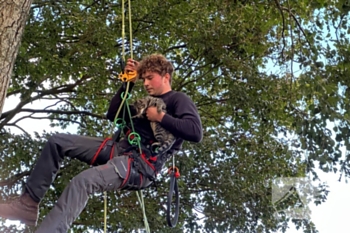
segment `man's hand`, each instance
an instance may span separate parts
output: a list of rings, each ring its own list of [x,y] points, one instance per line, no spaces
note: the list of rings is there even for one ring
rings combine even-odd
[[[134,60],[129,58],[127,61],[125,68],[125,72],[131,71],[135,71],[135,72],[137,71],[137,67],[139,63],[140,62],[138,62]],[[138,74],[134,79],[130,80],[130,81],[135,83],[137,80]]]
[[[157,108],[155,107],[148,107],[146,111],[146,115],[148,120],[150,121],[157,122],[161,122],[161,121],[163,118],[165,114],[164,112],[159,113],[157,112]]]

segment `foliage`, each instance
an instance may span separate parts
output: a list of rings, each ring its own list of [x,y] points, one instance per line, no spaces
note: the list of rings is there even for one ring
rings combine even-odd
[[[341,146],[350,147],[349,132],[349,63],[348,10],[347,1],[329,2],[323,0],[290,2],[280,1],[229,1],[225,0],[191,1],[151,1],[140,0],[132,2],[133,53],[136,59],[154,52],[163,53],[174,62],[176,70],[172,89],[186,92],[194,100],[200,113],[205,133],[202,144],[186,143],[176,162],[180,170],[181,213],[178,226],[173,229],[166,227],[164,206],[168,189],[167,178],[161,175],[157,189],[145,190],[146,210],[152,232],[273,232],[286,230],[289,218],[276,219],[271,201],[270,181],[278,177],[296,177],[309,176],[317,180],[316,165],[326,172],[337,172],[346,177],[350,174],[350,158],[341,152]],[[11,110],[3,113],[0,120],[1,138],[1,172],[0,192],[3,199],[9,198],[19,191],[23,182],[30,172],[43,144],[53,132],[31,135],[23,130],[23,135],[16,135],[7,130],[27,118],[50,119],[53,125],[68,131],[75,124],[78,134],[102,137],[108,136],[114,130],[104,116],[109,101],[121,83],[115,78],[120,70],[118,62],[121,55],[121,1],[60,1],[52,2],[37,0],[33,4],[15,66],[15,71],[7,97],[20,97],[20,103]],[[142,216],[134,193],[116,192],[108,195],[109,214],[108,231],[129,232],[143,227]],[[88,166],[74,161],[66,160],[56,180],[41,204],[41,218],[47,213],[71,177]],[[88,229],[103,230],[103,197],[98,195],[91,198],[85,210],[73,225],[74,232],[83,232]],[[30,109],[25,106],[40,100],[50,100],[53,104],[42,109]],[[316,232],[316,227],[308,221],[293,221],[306,232]],[[133,94],[135,98],[143,94],[141,85],[136,85]],[[319,203],[325,200],[328,190],[322,186]],[[127,56],[130,56],[130,45],[125,40]],[[15,117],[22,113],[28,114],[17,121]]]

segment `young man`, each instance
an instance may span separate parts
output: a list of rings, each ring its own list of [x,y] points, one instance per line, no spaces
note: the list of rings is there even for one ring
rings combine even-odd
[[[129,189],[133,190],[138,187],[145,188],[151,183],[150,178],[145,176],[141,181],[137,179],[144,170],[133,167],[122,170],[128,165],[131,146],[125,138],[117,143],[101,139],[67,134],[58,134],[52,136],[45,145],[35,167],[27,180],[24,193],[17,199],[11,203],[0,204],[0,217],[20,221],[29,225],[36,225],[39,211],[39,203],[54,180],[61,163],[65,156],[78,159],[94,166],[82,172],[72,179],[61,195],[54,207],[45,218],[36,232],[41,233],[67,232],[70,226],[84,209],[90,194],[121,189]],[[202,130],[200,117],[194,104],[186,94],[180,92],[176,92],[171,89],[171,78],[173,71],[173,65],[162,55],[154,54],[145,58],[139,63],[129,59],[125,70],[132,71],[137,71],[138,77],[143,83],[149,95],[163,99],[167,106],[167,113],[158,113],[155,107],[149,107],[146,114],[148,119],[133,118],[134,129],[142,137],[142,151],[147,151],[146,146],[148,140],[154,140],[153,134],[148,121],[157,121],[177,138],[170,151],[179,151],[184,140],[195,142],[200,142],[202,138]],[[106,117],[113,122],[118,109],[122,102],[121,96],[125,89],[125,82],[112,99]],[[147,154],[140,160],[140,164],[148,169],[153,165],[149,159],[151,155]],[[132,80],[129,87],[132,88],[136,80]],[[139,155],[134,148],[131,153]]]

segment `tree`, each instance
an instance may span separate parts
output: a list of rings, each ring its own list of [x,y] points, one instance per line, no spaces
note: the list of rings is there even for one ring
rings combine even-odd
[[[157,190],[152,189],[145,191],[146,209],[152,232],[195,232],[201,230],[209,232],[272,232],[286,229],[289,218],[285,216],[278,220],[273,217],[275,210],[271,202],[271,188],[266,183],[278,177],[310,176],[317,179],[314,167],[318,166],[326,172],[339,168],[345,177],[350,175],[349,156],[342,156],[340,149],[342,144],[349,146],[348,131],[349,87],[348,73],[349,59],[347,13],[342,3],[315,1],[286,2],[282,1],[231,1],[223,0],[193,1],[153,1],[139,0],[132,3],[134,54],[137,59],[148,53],[161,52],[175,63],[176,73],[173,82],[173,89],[183,91],[193,98],[200,112],[205,133],[203,142],[199,144],[186,143],[176,162],[182,174],[179,182],[181,198],[181,213],[177,229],[166,228],[163,206],[168,189],[167,178],[161,175]],[[118,59],[121,55],[121,7],[119,2],[85,1],[59,2],[35,1],[32,5],[7,97],[16,96],[20,99],[19,104],[3,114],[0,119],[1,140],[0,161],[0,194],[3,199],[11,198],[21,187],[21,183],[30,172],[44,142],[53,132],[31,135],[17,124],[24,119],[50,119],[53,125],[65,129],[72,125],[77,125],[77,134],[106,137],[113,131],[104,116],[108,102],[120,84],[116,77],[120,70]],[[135,194],[126,192],[109,193],[109,232],[117,230],[129,232],[143,226],[142,215],[133,210],[138,207]],[[46,214],[71,178],[85,166],[74,161],[66,161],[58,177],[42,203],[41,218]],[[94,196],[73,227],[77,233],[89,229],[102,229],[102,196]],[[53,103],[41,109],[32,109],[24,106],[39,100],[49,100]],[[296,226],[304,228],[305,232],[315,232],[315,226],[305,221],[295,221]],[[141,86],[135,86],[132,99],[143,94]],[[328,190],[322,186],[319,203],[325,200]],[[20,135],[15,135],[10,132],[11,127],[18,127],[24,132]],[[337,127],[329,129],[328,122],[333,122]],[[20,114],[27,114],[19,119],[15,118]],[[125,50],[130,53],[127,41]],[[309,158],[305,159],[304,153],[309,153]]]
[[[0,97],[0,117],[2,112],[5,99],[13,68],[22,36],[27,17],[31,6],[32,0],[8,1],[2,0],[0,3],[0,29],[2,33],[0,35]]]

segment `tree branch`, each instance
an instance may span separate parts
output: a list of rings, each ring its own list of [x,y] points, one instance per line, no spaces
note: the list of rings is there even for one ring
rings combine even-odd
[[[84,75],[81,79],[77,80],[74,84],[70,84],[57,87],[53,88],[49,90],[37,91],[39,94],[33,97],[30,96],[32,95],[28,95],[28,97],[23,99],[22,100],[14,109],[9,111],[2,114],[0,120],[4,119],[0,124],[0,129],[4,127],[21,109],[24,106],[29,103],[39,99],[46,95],[52,95],[59,94],[65,92],[74,92],[74,88],[79,85],[81,85],[84,81],[88,79],[89,77],[88,75]]]
[[[14,124],[8,124],[5,126],[14,127],[15,127],[21,130],[24,134],[29,135],[31,135],[21,127],[13,123]]]
[[[172,50],[181,48],[185,48],[188,46],[186,44],[183,44],[179,45],[170,47],[163,52],[163,54],[165,54],[171,51]]]
[[[0,181],[0,187],[7,186],[11,187],[12,186],[19,180],[26,176],[27,176],[32,172],[30,171],[25,171],[20,173],[19,173],[3,181]]]
[[[282,17],[282,33],[283,47],[281,53],[282,59],[284,56],[284,50],[286,46],[285,38],[284,33],[284,31],[286,27],[285,22],[285,18],[283,12],[283,11],[280,4],[278,0],[275,0],[276,5],[280,12]]]
[[[43,109],[22,109],[18,112],[22,112],[39,113],[49,113],[67,115],[81,114],[94,117],[101,119],[106,119],[106,117],[102,115],[95,114],[87,111],[63,111],[59,110]]]

